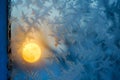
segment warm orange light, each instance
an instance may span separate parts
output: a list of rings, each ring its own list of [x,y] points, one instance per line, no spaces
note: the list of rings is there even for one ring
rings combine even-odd
[[[27,44],[23,47],[22,56],[25,61],[30,63],[34,63],[34,62],[38,61],[41,55],[41,50],[39,46],[40,45],[38,45],[35,43],[29,43]]]

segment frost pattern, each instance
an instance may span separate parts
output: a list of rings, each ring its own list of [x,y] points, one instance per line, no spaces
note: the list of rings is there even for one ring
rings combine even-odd
[[[24,31],[28,30],[31,26],[35,26],[40,27],[40,29],[44,28],[48,28],[45,26],[41,27],[44,23],[45,22],[52,25],[51,27],[52,31],[53,34],[47,35],[52,37],[56,40],[52,42],[51,42],[54,48],[49,47],[54,51],[51,53],[55,56],[47,59],[50,64],[36,70],[32,70],[25,71],[20,69],[14,65],[13,68],[14,68],[11,73],[12,80],[120,80],[119,75],[120,77],[120,35],[119,37],[120,29],[120,1],[118,0],[11,0],[12,7],[11,16],[11,20],[12,34],[14,33],[14,29],[15,27],[22,26]]]

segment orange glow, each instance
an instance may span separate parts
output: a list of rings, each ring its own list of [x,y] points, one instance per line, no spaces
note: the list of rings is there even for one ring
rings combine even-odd
[[[27,62],[29,63],[33,63],[39,60],[41,55],[41,50],[39,46],[39,45],[36,44],[36,43],[30,42],[32,43],[27,43],[24,47],[23,45],[22,55],[23,59]]]

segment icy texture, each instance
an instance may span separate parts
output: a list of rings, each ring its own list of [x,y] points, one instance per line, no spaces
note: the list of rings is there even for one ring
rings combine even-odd
[[[19,26],[30,26],[35,25],[39,27],[43,25],[45,21],[52,25],[51,29],[53,33],[51,36],[56,39],[55,44],[56,45],[57,45],[54,49],[52,53],[54,56],[54,58],[52,57],[46,60],[51,60],[51,64],[50,62],[46,63],[47,65],[41,68],[37,68],[37,70],[32,69],[27,72],[23,70],[20,70],[19,67],[12,67],[14,68],[11,75],[12,76],[12,80],[120,80],[120,0],[11,0],[12,8],[11,14],[12,16],[10,20],[11,20],[12,26],[13,31],[14,31],[14,27]],[[23,18],[23,20],[20,19]]]

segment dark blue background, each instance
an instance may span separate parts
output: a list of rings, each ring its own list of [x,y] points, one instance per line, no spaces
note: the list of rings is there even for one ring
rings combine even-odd
[[[7,80],[7,1],[5,0],[0,0],[0,80]]]

